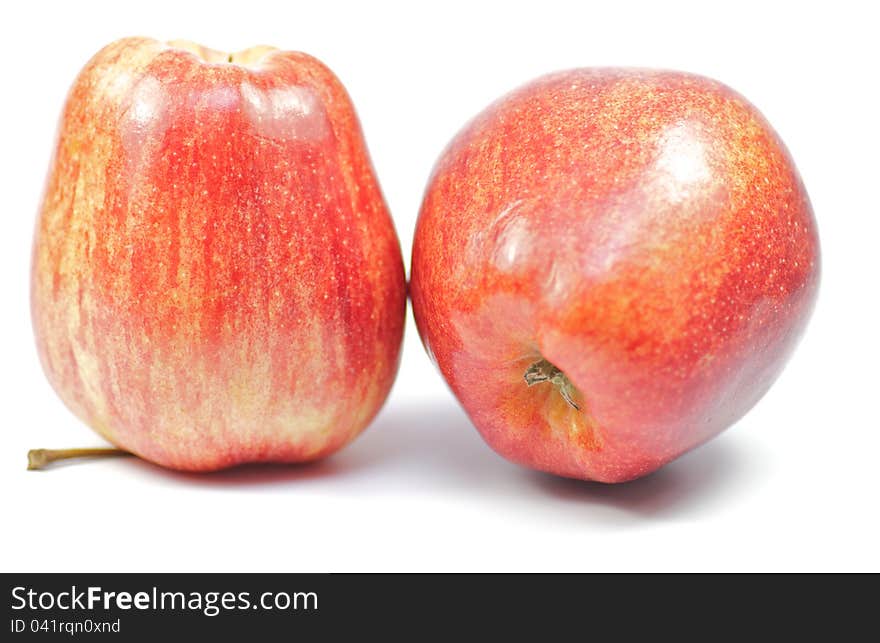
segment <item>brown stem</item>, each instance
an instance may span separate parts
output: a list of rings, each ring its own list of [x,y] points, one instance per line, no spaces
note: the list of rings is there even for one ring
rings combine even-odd
[[[39,470],[44,468],[51,463],[59,460],[88,457],[100,457],[113,456],[132,455],[131,453],[117,448],[80,448],[78,449],[64,449],[60,450],[44,449],[33,449],[28,452],[28,470]]]
[[[528,367],[524,374],[524,379],[528,387],[545,382],[549,382],[555,386],[563,398],[570,406],[576,410],[580,410],[579,406],[574,400],[574,395],[575,389],[568,377],[557,367],[543,358]]]

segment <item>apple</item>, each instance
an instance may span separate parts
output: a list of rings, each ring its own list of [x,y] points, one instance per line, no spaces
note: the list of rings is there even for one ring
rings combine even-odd
[[[819,247],[816,225],[807,194],[786,148],[765,119],[743,97],[716,81],[684,73],[613,68],[568,70],[535,80],[492,104],[456,136],[439,159],[428,184],[415,231],[410,288],[414,313],[423,343],[482,436],[496,452],[522,465],[572,478],[618,483],[646,475],[729,427],[755,405],[777,377],[803,331],[815,301],[819,279]]]
[[[368,155],[354,108],[342,84],[326,66],[306,54],[259,47],[230,55],[188,43],[128,38],[105,47],[82,69],[67,98],[35,235],[32,271],[32,317],[40,358],[52,386],[73,412],[110,442],[145,459],[173,469],[203,471],[254,461],[298,462],[318,459],[339,449],[362,431],[385,400],[397,371],[406,303],[405,277],[398,240]]]

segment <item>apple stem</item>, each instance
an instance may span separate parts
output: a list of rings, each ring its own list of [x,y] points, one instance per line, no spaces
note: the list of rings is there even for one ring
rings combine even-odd
[[[528,387],[545,382],[549,382],[555,386],[563,398],[570,406],[576,410],[580,410],[579,405],[573,400],[574,387],[569,379],[561,370],[546,359],[542,358],[528,367],[524,374],[524,379]]]
[[[76,458],[132,455],[130,452],[116,448],[79,448],[77,449],[64,449],[60,450],[44,449],[33,449],[28,452],[28,470],[39,470],[44,468],[51,463],[60,460]]]

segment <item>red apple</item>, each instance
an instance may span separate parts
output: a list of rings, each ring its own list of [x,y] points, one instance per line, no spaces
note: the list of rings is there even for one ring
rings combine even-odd
[[[36,231],[32,277],[32,313],[39,354],[51,384],[74,413],[114,444],[161,465],[182,470],[211,470],[249,461],[299,462],[320,458],[344,446],[370,422],[388,394],[397,369],[405,309],[405,282],[399,245],[368,156],[355,112],[345,89],[327,67],[308,55],[262,47],[230,55],[193,45],[132,38],[108,45],[87,64],[75,82],[67,100]]]
[[[411,282],[413,309],[423,342],[486,442],[502,455],[523,465],[569,477],[616,483],[643,476],[724,430],[745,414],[771,386],[798,341],[813,307],[819,280],[819,249],[816,226],[805,189],[782,142],[757,110],[738,94],[715,81],[683,73],[616,69],[582,69],[544,76],[495,102],[461,131],[442,155],[429,182],[415,233]]]

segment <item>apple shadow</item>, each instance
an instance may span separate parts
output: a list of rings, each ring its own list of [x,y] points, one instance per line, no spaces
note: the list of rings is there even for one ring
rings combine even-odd
[[[608,509],[618,515],[665,518],[679,517],[720,506],[736,491],[761,479],[762,462],[753,454],[745,453],[740,442],[728,435],[715,439],[652,474],[635,481],[613,485],[562,478],[521,468],[496,455],[483,441],[462,409],[453,399],[397,404],[392,399],[366,431],[342,451],[322,461],[300,464],[248,464],[213,473],[174,472],[132,457],[131,465],[152,476],[161,475],[165,480],[207,487],[284,487],[292,490],[315,484],[334,486],[359,495],[375,493],[442,495],[507,504],[517,510],[527,509],[539,512],[563,508],[570,515],[575,507]],[[602,520],[604,513],[588,512],[589,518]]]
[[[267,486],[316,482],[335,484],[356,479],[359,490],[388,488],[392,483],[400,489],[402,477],[408,478],[405,486],[409,491],[427,487],[437,488],[467,486],[492,480],[492,470],[500,468],[511,470],[511,466],[493,454],[483,442],[465,414],[454,401],[420,404],[394,404],[392,399],[362,434],[339,452],[319,461],[296,464],[257,463],[240,465],[216,472],[186,472],[170,470],[137,458],[128,458],[129,465],[149,475],[162,477],[170,481],[208,487]]]
[[[182,482],[196,486],[221,487],[267,486],[290,483],[300,483],[331,477],[339,474],[332,458],[318,461],[301,463],[249,463],[214,472],[194,472],[170,470],[139,458],[132,458],[132,466],[145,474],[162,477],[170,482]]]
[[[445,400],[394,406],[383,411],[370,429],[338,457],[343,466],[359,469],[378,467],[397,476],[406,475],[411,478],[412,490],[466,487],[490,483],[509,467],[507,463],[497,458],[483,441],[463,410],[454,400]]]
[[[409,479],[408,491],[456,494],[507,502],[516,509],[532,506],[539,511],[546,509],[548,504],[570,509],[573,505],[598,507],[633,516],[675,518],[720,507],[740,490],[756,484],[762,479],[765,464],[757,454],[747,453],[741,441],[728,434],[712,440],[654,473],[638,480],[614,485],[563,478],[526,469],[508,462],[493,452],[484,442],[460,406],[452,400],[389,408],[363,436],[338,457],[342,470],[365,470],[378,467],[396,477]]]
[[[649,475],[626,483],[608,484],[563,478],[536,472],[525,473],[538,490],[554,499],[566,503],[583,503],[611,508],[647,517],[678,518],[707,511],[722,505],[740,489],[753,485],[762,477],[760,460],[747,454],[733,436],[722,436],[701,446]]]

